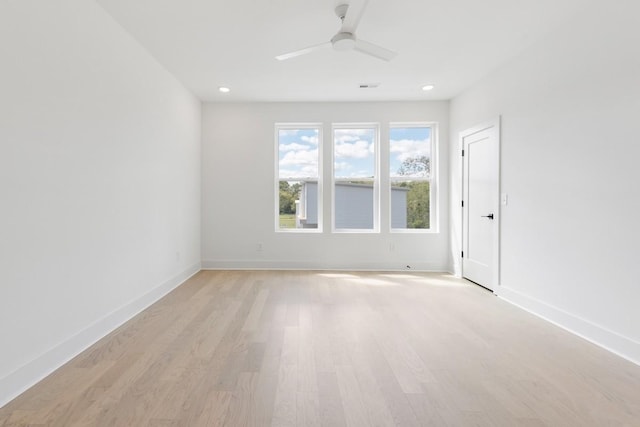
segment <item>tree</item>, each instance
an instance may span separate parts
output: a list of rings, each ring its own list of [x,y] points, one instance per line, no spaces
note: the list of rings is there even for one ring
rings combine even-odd
[[[299,199],[299,195],[301,187],[302,186],[298,183],[291,185],[286,181],[279,181],[279,214],[295,214],[296,206],[295,202]]]
[[[421,175],[424,173],[427,177],[430,173],[430,159],[426,156],[420,156],[418,157],[408,158],[404,160],[402,164],[398,170],[398,174],[404,176],[414,176]]]
[[[407,194],[407,227],[411,229],[422,229],[429,228],[429,218],[430,210],[429,201],[430,183],[425,181],[414,181],[409,184],[409,190]]]
[[[427,181],[408,181],[400,184],[400,186],[408,188],[407,197],[407,228],[414,229],[420,229],[429,228],[430,206],[430,183]],[[419,157],[409,158],[404,161],[398,170],[398,175],[410,177],[424,174],[428,176],[430,172],[430,159],[424,155]]]

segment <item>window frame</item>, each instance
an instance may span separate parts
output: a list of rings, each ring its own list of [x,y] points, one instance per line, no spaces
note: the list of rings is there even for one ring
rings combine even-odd
[[[331,186],[331,232],[336,234],[355,233],[371,234],[380,233],[380,207],[381,203],[380,198],[380,140],[381,128],[380,123],[374,122],[341,122],[339,123],[331,123],[331,150],[330,154]],[[342,129],[372,129],[374,136],[374,176],[372,180],[373,186],[373,226],[371,229],[341,228],[336,228],[336,190],[336,183],[343,180],[336,180],[335,167],[335,163],[336,159],[335,154],[336,141],[335,136],[335,131]]]
[[[428,177],[411,177],[407,178],[397,177],[392,177],[389,168],[386,172],[386,177],[388,180],[387,190],[388,194],[388,214],[389,220],[388,225],[390,233],[405,234],[427,234],[438,233],[439,229],[438,224],[438,216],[437,195],[438,187],[437,183],[438,171],[438,122],[417,121],[415,122],[388,122],[388,139],[387,144],[388,162],[389,166],[391,162],[391,134],[393,128],[430,128],[430,171]],[[393,228],[392,212],[393,208],[392,199],[392,187],[395,182],[406,182],[406,181],[429,182],[429,228],[421,229],[413,228]]]
[[[323,144],[323,123],[319,122],[306,122],[300,123],[290,122],[282,123],[276,122],[274,126],[275,155],[274,192],[274,198],[275,216],[274,220],[275,232],[280,233],[323,233],[323,228]],[[280,177],[280,130],[317,130],[318,134],[318,160],[317,183],[317,218],[318,224],[317,228],[280,228],[280,195],[279,193],[281,180],[292,181],[303,181],[306,179],[292,177],[288,179]]]

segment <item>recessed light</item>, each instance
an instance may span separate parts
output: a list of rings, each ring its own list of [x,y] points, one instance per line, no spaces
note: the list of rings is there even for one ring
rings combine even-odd
[[[436,87],[432,84],[430,84],[422,86],[422,90],[425,91],[430,91],[434,89]]]
[[[226,93],[230,92],[230,88],[222,86],[218,88],[221,93]]]

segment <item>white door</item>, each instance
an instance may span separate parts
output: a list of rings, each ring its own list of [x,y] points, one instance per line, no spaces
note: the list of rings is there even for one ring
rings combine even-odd
[[[498,282],[499,234],[499,121],[461,132],[461,139],[463,151],[463,198],[462,207],[463,213],[462,276],[490,290],[494,290]]]

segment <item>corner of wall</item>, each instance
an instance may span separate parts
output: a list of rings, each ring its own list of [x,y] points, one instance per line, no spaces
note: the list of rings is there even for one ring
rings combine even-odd
[[[506,287],[499,287],[495,293],[502,299],[528,312],[576,335],[625,359],[640,366],[640,343],[596,324],[541,301]]]
[[[4,377],[0,379],[0,408],[59,368],[79,354],[120,326],[140,313],[172,291],[201,270],[201,263],[196,263],[157,286],[147,293],[121,307],[100,319],[80,332]]]

